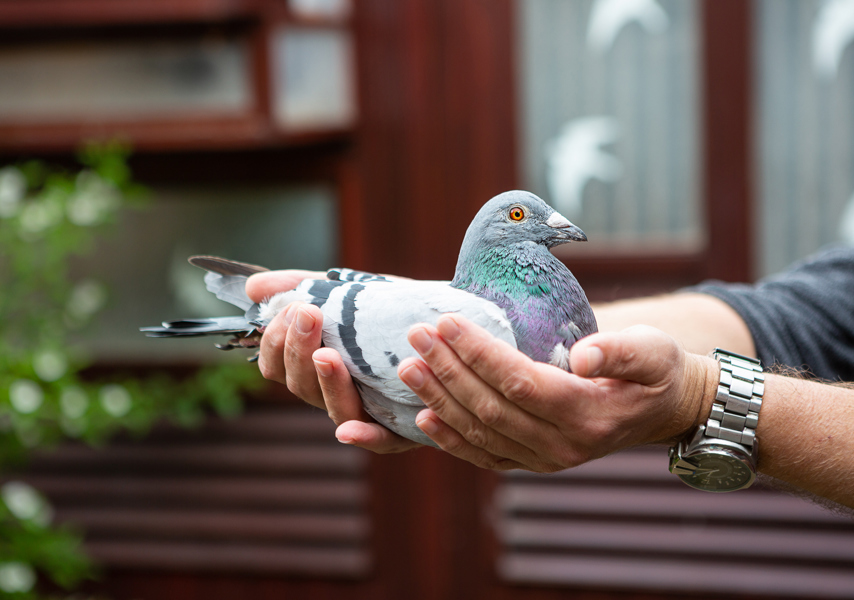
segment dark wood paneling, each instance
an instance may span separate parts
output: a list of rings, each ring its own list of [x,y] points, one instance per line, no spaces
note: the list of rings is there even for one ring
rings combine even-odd
[[[371,569],[369,495],[366,479],[368,456],[366,452],[337,444],[332,434],[334,426],[322,413],[295,404],[288,408],[254,405],[244,417],[230,421],[214,420],[192,433],[162,426],[143,441],[118,439],[102,450],[71,444],[35,457],[23,478],[50,498],[61,522],[70,522],[86,531],[86,546],[91,555],[108,568],[127,567],[185,571],[269,574],[364,579]]]
[[[357,134],[356,158],[360,176],[366,251],[362,268],[423,278],[451,278],[464,232],[476,211],[492,195],[517,186],[515,140],[514,14],[511,0],[359,0],[356,22],[358,31],[361,128]],[[378,457],[373,464],[372,487],[375,491],[376,577],[384,598],[431,599],[482,597],[493,572],[483,506],[490,500],[480,492],[479,478],[493,476],[435,450],[425,449],[403,455]]]
[[[702,88],[704,152],[703,172],[709,247],[703,276],[732,281],[751,281],[754,276],[753,180],[752,113],[753,81],[753,2],[741,0],[705,0],[702,4]]]
[[[500,514],[496,527],[505,551],[497,562],[502,579],[513,582],[636,590],[644,589],[678,593],[712,592],[720,594],[761,594],[775,597],[854,598],[854,523],[845,516],[832,513],[802,499],[758,487],[736,494],[712,495],[687,488],[667,472],[662,448],[632,450],[549,476],[520,473],[504,478],[495,498]]]
[[[228,33],[247,43],[249,50],[248,86],[251,95],[250,104],[245,110],[220,113],[208,110],[167,112],[163,114],[116,116],[91,115],[54,119],[47,123],[25,117],[0,123],[0,153],[72,152],[85,141],[119,139],[127,141],[138,150],[164,152],[179,150],[219,150],[273,148],[318,144],[352,136],[352,126],[336,126],[289,131],[278,124],[271,111],[271,34],[276,26],[285,22],[312,27],[351,31],[351,20],[295,19],[281,0],[33,0],[23,3],[12,0],[0,0],[0,43],[15,48],[61,43],[114,44],[127,41],[160,42],[171,40],[197,40]]]
[[[367,236],[372,242],[363,268],[426,278],[451,278],[460,244],[473,214],[491,195],[516,187],[515,122],[515,80],[513,74],[513,3],[508,0],[407,0],[403,1],[367,0],[358,3],[357,27],[359,35],[361,128],[358,135],[358,153],[365,203]]]
[[[0,25],[8,27],[23,27],[111,25],[129,23],[171,23],[185,21],[218,21],[255,15],[266,0],[147,0],[143,1],[113,0],[28,0],[24,2],[17,0],[0,0]]]

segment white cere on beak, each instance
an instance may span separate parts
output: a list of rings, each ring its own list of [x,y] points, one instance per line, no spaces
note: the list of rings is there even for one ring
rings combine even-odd
[[[553,212],[545,223],[550,227],[555,228],[562,228],[575,227],[571,222],[558,212]]]

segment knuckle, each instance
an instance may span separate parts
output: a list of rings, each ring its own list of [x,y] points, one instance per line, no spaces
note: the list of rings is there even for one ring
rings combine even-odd
[[[595,454],[589,449],[582,449],[580,450],[576,450],[571,458],[567,460],[565,468],[575,467],[587,463],[600,455]]]
[[[545,457],[538,466],[539,471],[543,473],[554,473],[579,466],[589,460],[585,452],[574,447],[570,448],[568,447],[555,453],[551,456]]]
[[[608,444],[615,432],[615,428],[611,423],[604,419],[588,419],[583,426],[582,433],[586,447],[601,447]]]
[[[442,420],[454,416],[453,407],[449,406],[449,397],[443,393],[435,393],[431,390],[426,392],[425,393],[425,398],[429,399],[429,403],[425,403],[425,405],[429,404],[429,408]]]
[[[497,457],[493,457],[492,463],[485,468],[496,471],[506,471],[514,469],[519,469],[520,465],[515,461],[508,459]]]
[[[541,462],[540,466],[543,472],[552,473],[570,468],[573,468],[587,462],[592,458],[592,454],[588,451],[587,447],[573,440],[563,438],[556,443],[551,445],[552,451],[541,455]]]
[[[476,344],[469,348],[468,348],[465,358],[466,362],[473,370],[477,372],[489,366],[489,359],[492,348],[487,344]]]
[[[257,367],[263,378],[270,379],[270,369],[268,363],[263,354],[260,354],[257,363]]]
[[[277,370],[273,366],[263,355],[259,356],[258,365],[259,370],[263,378],[272,381],[279,381],[279,374]]]
[[[537,386],[530,374],[523,372],[513,372],[506,378],[502,387],[502,391],[507,398],[515,403],[523,404],[532,399],[535,395],[537,390]]]
[[[475,462],[476,462],[477,466],[489,470],[497,471],[508,470],[510,467],[502,468],[503,463],[508,462],[490,454],[485,453],[478,456]]]
[[[463,432],[461,432],[464,438],[472,445],[478,448],[484,448],[487,444],[489,437],[485,428],[479,423],[473,423]]]
[[[290,392],[300,398],[305,400],[305,391],[299,379],[294,377],[288,372],[285,377],[285,384]]]
[[[479,403],[475,408],[475,413],[482,423],[489,427],[494,427],[504,422],[505,418],[505,414],[503,409],[499,402],[492,399]]]
[[[439,380],[445,384],[452,384],[460,378],[460,371],[457,365],[450,361],[441,360],[435,364],[430,364],[430,368],[433,373]]]
[[[290,339],[287,344],[284,345],[283,350],[284,362],[286,366],[298,364],[302,359],[302,351],[300,345]]]
[[[282,326],[281,322],[276,323],[272,323],[265,328],[262,338],[262,345],[272,349],[279,349],[283,348],[287,329]]]
[[[465,458],[469,456],[470,452],[469,446],[465,437],[452,436],[442,442],[441,447],[447,452],[455,456]]]

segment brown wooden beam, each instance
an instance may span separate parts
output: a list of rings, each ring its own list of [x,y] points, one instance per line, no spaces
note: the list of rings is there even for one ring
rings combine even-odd
[[[705,0],[702,5],[702,66],[703,137],[704,141],[703,185],[710,249],[705,276],[732,281],[750,281],[754,276],[754,237],[752,112],[753,82],[752,3],[741,0]]]

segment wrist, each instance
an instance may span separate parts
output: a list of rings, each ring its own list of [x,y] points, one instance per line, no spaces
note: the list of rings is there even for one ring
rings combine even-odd
[[[674,442],[683,438],[708,419],[716,396],[720,372],[720,367],[717,361],[711,357],[694,354],[686,353],[684,385],[682,395],[683,408],[677,416],[677,429],[670,441]]]

